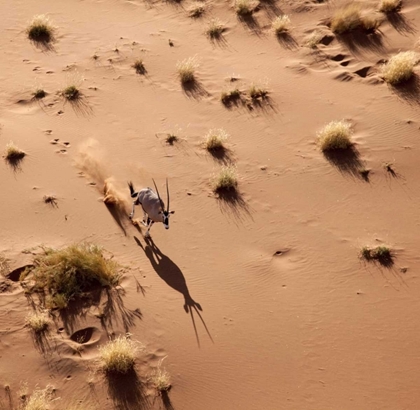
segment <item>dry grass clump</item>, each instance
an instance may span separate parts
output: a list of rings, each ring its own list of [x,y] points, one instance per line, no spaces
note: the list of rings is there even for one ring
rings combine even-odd
[[[256,84],[252,83],[248,91],[249,95],[250,96],[252,100],[261,99],[263,99],[267,97],[268,95],[268,90],[263,86]]]
[[[167,144],[172,145],[176,142],[179,141],[179,137],[173,133],[168,133],[166,137],[165,136],[165,141]]]
[[[239,89],[237,88],[234,89],[229,91],[223,91],[221,94],[221,95],[220,99],[223,104],[228,105],[233,102],[236,101],[241,98],[241,93]]]
[[[322,151],[327,151],[339,149],[347,149],[352,146],[352,142],[350,138],[352,131],[351,124],[343,120],[339,121],[333,121],[327,124],[318,134],[318,140],[320,147]]]
[[[418,63],[419,59],[419,55],[412,51],[408,51],[404,52],[401,52],[397,54],[390,58],[388,62],[382,67],[382,76],[386,82],[392,85],[396,85],[409,79],[410,79],[414,72],[414,66]]]
[[[154,386],[159,393],[166,392],[170,390],[171,386],[171,382],[170,375],[166,370],[167,369],[162,369],[162,364],[163,358],[159,363],[158,367],[156,368],[151,377],[151,380]]]
[[[190,57],[178,62],[176,68],[177,68],[177,72],[182,84],[186,84],[195,80],[195,72],[199,65],[196,57]]]
[[[235,11],[238,16],[243,16],[241,17],[249,16],[254,12],[255,6],[254,2],[251,0],[236,0],[235,3]]]
[[[217,193],[225,191],[232,191],[236,190],[238,183],[236,168],[232,166],[223,166],[220,171],[219,174],[214,177],[213,184],[213,191]]]
[[[55,28],[51,23],[48,17],[44,15],[38,15],[34,17],[26,31],[29,39],[36,42],[49,43],[54,39],[54,34]]]
[[[136,355],[144,348],[139,342],[135,342],[125,336],[120,336],[111,341],[110,341],[99,349],[102,370],[108,373],[119,373],[126,374],[134,368]]]
[[[188,13],[188,15],[192,18],[198,18],[202,16],[205,13],[206,9],[205,4],[201,2],[196,2],[189,8]]]
[[[227,140],[229,135],[228,134],[224,129],[212,129],[206,134],[205,139],[205,148],[209,151],[215,151],[223,149],[225,141]]]
[[[68,85],[63,91],[62,89],[62,93],[63,97],[70,101],[74,101],[77,100],[80,96],[81,95],[79,89],[74,85]]]
[[[142,75],[146,73],[145,65],[144,64],[143,60],[139,59],[137,60],[136,60],[132,66],[135,70],[137,74],[141,74]]]
[[[34,99],[42,99],[46,97],[47,93],[42,89],[36,89],[32,94]]]
[[[28,327],[36,333],[40,333],[46,331],[50,325],[50,321],[48,316],[46,312],[37,312],[29,314],[26,318],[25,323],[27,327]]]
[[[49,403],[51,402],[53,393],[53,388],[50,386],[48,386],[44,389],[37,389],[33,391],[33,392],[25,402],[23,406],[23,410],[49,410]]]
[[[324,35],[319,31],[314,31],[306,38],[305,43],[306,46],[314,50],[321,41]]]
[[[278,36],[279,36],[288,31],[291,22],[289,17],[287,16],[289,15],[281,15],[283,16],[278,16],[272,23],[272,29],[274,33]]]
[[[361,257],[367,261],[376,261],[385,266],[393,264],[393,255],[391,249],[386,246],[382,245],[375,248],[370,248],[366,246],[361,249]]]
[[[21,160],[25,157],[26,153],[16,146],[13,142],[9,142],[6,146],[5,154],[4,155],[6,160],[12,163],[15,163]]]
[[[210,21],[208,27],[206,31],[207,36],[211,38],[212,39],[219,39],[225,30],[224,24],[218,19],[216,18]]]
[[[339,34],[347,32],[355,29],[361,26],[361,19],[360,6],[356,4],[351,4],[347,6],[336,11],[334,15],[332,16],[330,24],[331,24],[331,30],[335,33]]]
[[[0,275],[5,276],[10,272],[10,268],[9,265],[8,260],[4,255],[0,254]]]
[[[396,12],[400,9],[402,4],[402,0],[382,0],[380,4],[379,9],[381,12],[388,13]]]
[[[69,301],[80,296],[98,286],[114,286],[119,283],[121,276],[119,272],[119,265],[111,259],[106,259],[101,248],[96,245],[85,243],[72,245],[60,250],[45,248],[44,253],[35,257],[33,262],[34,266],[29,273],[33,273],[34,287],[34,291],[42,291],[48,293],[49,299],[47,303],[48,307],[61,309],[66,307]]]

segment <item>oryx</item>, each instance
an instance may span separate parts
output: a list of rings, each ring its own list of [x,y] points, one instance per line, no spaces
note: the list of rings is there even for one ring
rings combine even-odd
[[[132,213],[128,216],[131,220],[134,216],[135,208],[136,205],[141,205],[143,209],[144,215],[142,223],[148,228],[145,235],[147,237],[151,236],[149,232],[154,222],[162,222],[167,230],[169,227],[169,220],[170,214],[174,214],[174,211],[169,211],[169,194],[168,181],[166,178],[167,198],[167,205],[166,210],[163,202],[160,196],[154,179],[152,179],[156,190],[155,192],[149,187],[143,189],[138,192],[136,192],[131,181],[128,184],[130,190],[130,194],[133,199]]]

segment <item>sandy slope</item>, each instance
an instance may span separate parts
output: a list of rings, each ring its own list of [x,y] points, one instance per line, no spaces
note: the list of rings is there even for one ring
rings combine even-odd
[[[381,82],[377,71],[381,61],[399,50],[417,49],[420,7],[415,0],[406,0],[398,21],[382,23],[380,41],[354,45],[337,39],[313,52],[303,46],[308,33],[318,27],[329,33],[323,22],[341,2],[280,1],[257,12],[253,23],[238,22],[230,3],[210,1],[208,15],[194,21],[185,14],[189,5],[113,0],[64,2],[20,0],[12,2],[1,1],[3,57],[0,63],[0,146],[12,140],[29,154],[15,172],[1,161],[0,251],[10,259],[11,269],[29,262],[29,251],[42,244],[58,247],[85,239],[103,245],[121,263],[130,268],[115,299],[121,302],[110,322],[101,325],[95,307],[71,320],[60,321],[44,343],[35,344],[23,322],[31,308],[18,284],[0,294],[0,384],[9,386],[14,409],[18,406],[17,392],[24,381],[30,390],[52,384],[57,389],[55,406],[62,409],[76,398],[97,408],[147,408],[147,403],[131,402],[112,390],[95,370],[98,346],[114,334],[127,331],[147,345],[147,354],[139,358],[139,373],[145,377],[162,357],[173,381],[168,403],[148,392],[150,407],[188,410],[275,409],[418,409],[420,398],[418,385],[420,359],[418,354],[419,268],[420,181],[418,175],[420,123],[418,90],[414,87],[411,93],[396,92]],[[157,224],[152,228],[156,254],[126,217],[118,225],[102,201],[102,180],[111,177],[116,190],[129,202],[126,181],[130,179],[139,187],[150,184],[153,176],[164,191],[164,178],[169,177],[173,215],[169,232]],[[208,180],[221,167],[200,145],[209,128],[225,128],[230,134],[229,146],[240,177],[240,201],[233,206],[215,199]],[[343,169],[327,161],[315,144],[316,131],[328,121],[344,118],[353,123],[360,164]],[[229,76],[239,76],[238,85],[243,91],[254,81],[266,82],[271,102],[251,110],[244,105],[227,109],[219,101],[221,91],[230,88]],[[24,31],[33,14],[47,13],[58,28],[53,50],[41,50],[27,40]],[[357,257],[361,246],[384,243],[396,250],[395,264],[390,268],[365,263]],[[176,77],[176,61],[196,55],[201,64],[197,74],[200,88],[184,93]],[[282,12],[291,15],[291,40],[280,44],[269,30],[269,21]],[[211,43],[204,33],[209,16],[218,16],[227,26],[223,42]],[[56,93],[70,81],[76,81],[84,96],[77,105],[67,103]],[[70,338],[76,330],[95,327],[91,340],[78,355]],[[41,102],[30,102],[32,90],[40,85],[50,94]],[[131,67],[135,59],[143,57],[148,75],[138,76]],[[183,139],[172,147],[164,143],[165,133],[174,131]],[[359,177],[356,166],[372,169],[369,184]],[[53,193],[58,198],[58,209],[44,203],[42,197]],[[394,164],[395,177],[382,167],[386,162]],[[6,406],[9,394],[4,390],[2,400]],[[355,73],[366,67],[366,77]]]

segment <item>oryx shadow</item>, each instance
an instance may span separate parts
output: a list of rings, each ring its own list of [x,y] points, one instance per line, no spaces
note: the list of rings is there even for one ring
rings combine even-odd
[[[185,278],[180,268],[167,256],[157,247],[152,238],[144,238],[146,242],[146,246],[143,246],[138,238],[134,237],[137,244],[139,246],[143,249],[153,268],[160,278],[166,282],[170,287],[179,292],[184,296],[184,308],[185,312],[190,314],[194,329],[198,346],[201,347],[194,316],[194,310],[202,322],[202,323],[211,341],[214,342],[200,312],[203,310],[200,304],[193,300],[188,289]]]

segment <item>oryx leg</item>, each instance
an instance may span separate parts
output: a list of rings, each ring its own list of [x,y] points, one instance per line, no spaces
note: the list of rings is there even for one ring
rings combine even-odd
[[[132,211],[129,216],[129,219],[132,219],[134,217],[135,207],[136,204],[135,201],[133,202]]]
[[[150,237],[150,230],[152,226],[154,223],[154,221],[150,219],[149,220],[148,228],[144,236],[146,237]]]
[[[143,218],[143,222],[142,220],[143,225],[147,227],[148,225],[149,219],[147,213],[143,210],[144,215]]]

